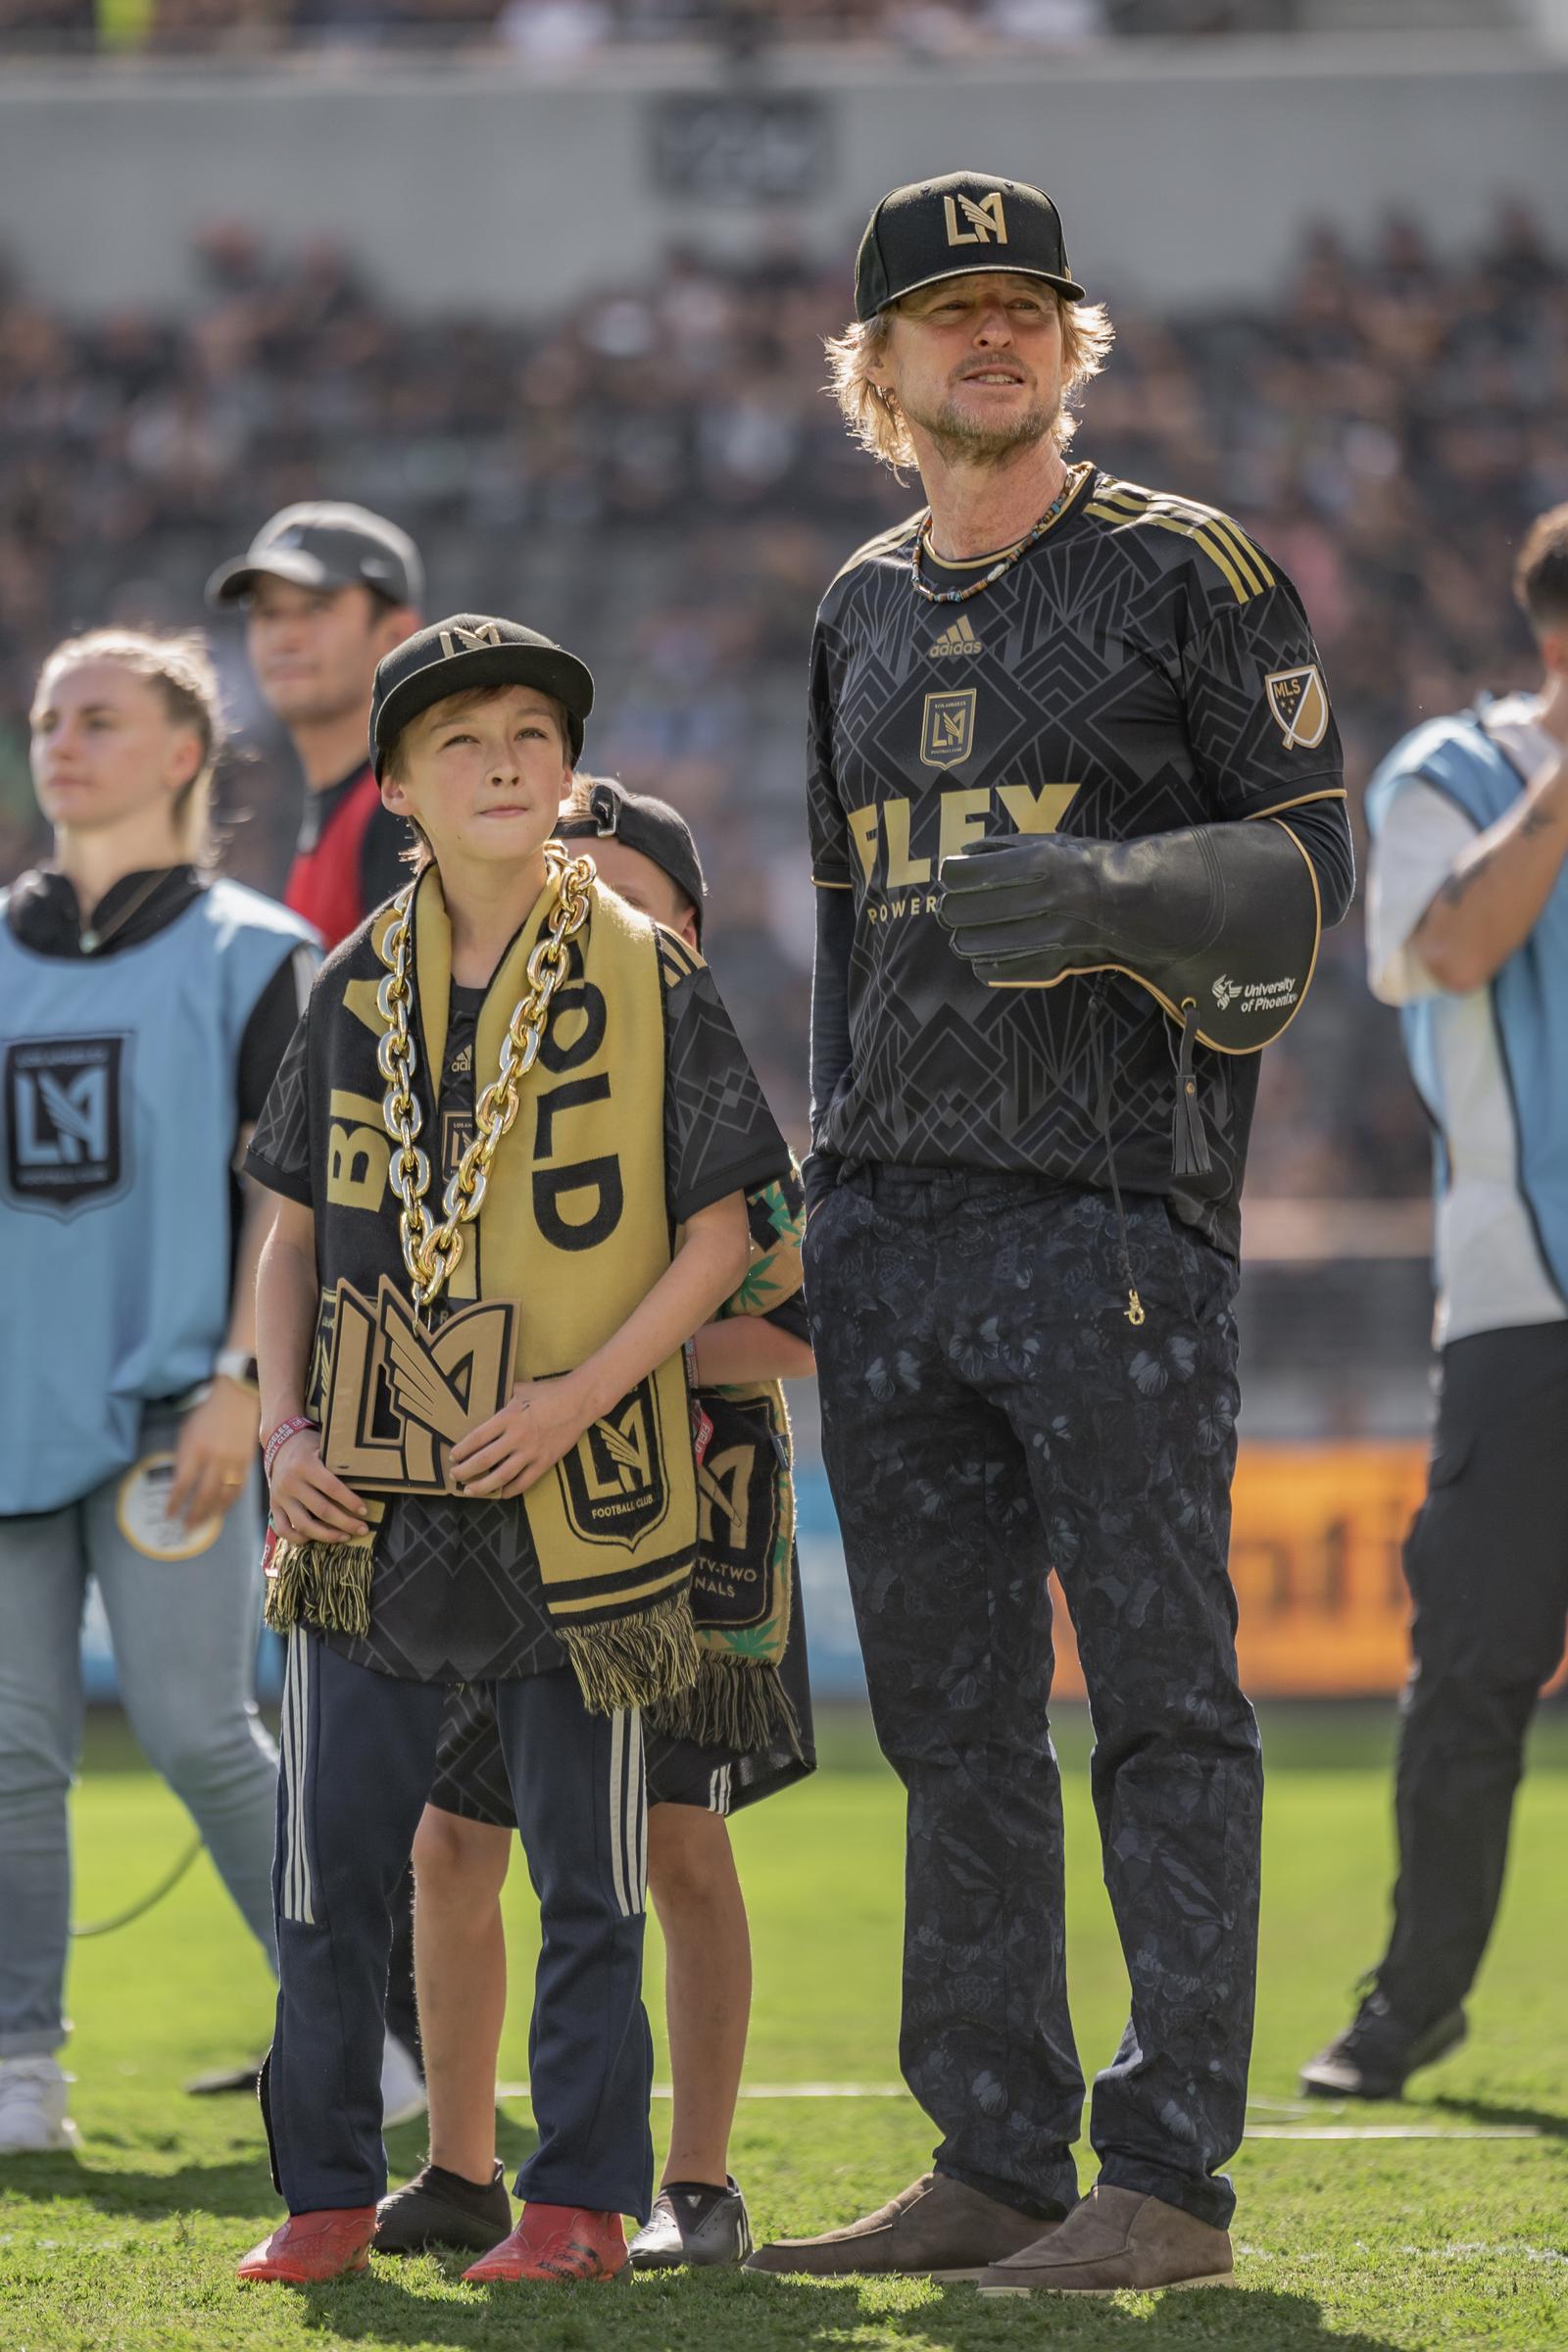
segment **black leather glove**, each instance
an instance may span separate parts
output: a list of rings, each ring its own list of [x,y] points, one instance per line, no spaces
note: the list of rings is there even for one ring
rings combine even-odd
[[[943,896],[937,912],[957,951],[989,986],[1051,986],[1074,974],[1115,969],[1141,983],[1183,1029],[1216,1050],[1232,1054],[1256,1051],[1279,1035],[1304,997],[1314,967],[1321,917],[1315,873],[1303,851],[1280,823],[1250,821],[1196,827],[1118,842],[1045,836],[980,841],[941,862]]]

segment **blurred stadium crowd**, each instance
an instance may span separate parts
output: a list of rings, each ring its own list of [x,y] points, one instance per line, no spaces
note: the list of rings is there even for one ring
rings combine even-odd
[[[431,610],[507,610],[584,649],[602,680],[590,762],[674,800],[698,824],[714,888],[708,946],[781,1118],[801,1140],[812,910],[805,861],[801,753],[807,646],[814,601],[855,544],[915,502],[848,442],[822,385],[821,340],[848,311],[843,270],[819,275],[782,239],[742,274],[676,253],[657,283],[603,288],[548,322],[415,321],[396,316],[327,249],[277,257],[228,229],[201,249],[202,297],[190,317],[70,323],[40,290],[0,283],[0,876],[40,848],[26,776],[25,714],[36,662],[69,626],[112,617],[174,624],[199,618],[202,580],[272,510],[300,497],[350,497],[396,517],[418,538],[429,567]],[[1568,271],[1524,213],[1509,211],[1484,253],[1436,256],[1404,221],[1361,255],[1317,232],[1270,306],[1163,319],[1110,300],[1119,339],[1108,374],[1091,390],[1078,448],[1110,469],[1225,507],[1277,555],[1301,587],[1325,653],[1355,786],[1412,719],[1532,679],[1530,645],[1508,595],[1512,552],[1530,515],[1568,496]],[[1327,939],[1311,1012],[1267,1058],[1250,1191],[1279,1198],[1413,1197],[1427,1185],[1427,1143],[1391,1021],[1366,996],[1357,920]],[[275,888],[298,817],[297,780],[251,696],[237,635],[218,645],[244,744],[225,774],[233,870]]]
[[[540,60],[580,58],[612,43],[706,40],[745,52],[775,42],[877,39],[917,55],[974,54],[990,47],[1063,48],[1114,37],[1178,37],[1297,29],[1303,17],[1302,0],[0,0],[0,45],[31,49],[238,53],[303,44],[498,45]]]

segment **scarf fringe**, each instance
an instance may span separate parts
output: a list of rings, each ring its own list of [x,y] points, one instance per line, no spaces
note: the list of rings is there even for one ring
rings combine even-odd
[[[689,1688],[646,1710],[649,1724],[657,1732],[729,1749],[737,1756],[768,1752],[785,1745],[797,1760],[804,1760],[798,1718],[775,1663],[705,1649],[697,1679]]]
[[[604,1713],[632,1708],[647,1710],[688,1689],[699,1677],[702,1653],[686,1591],[637,1613],[589,1625],[555,1622],[554,1629],[565,1648],[589,1712]]]
[[[297,1623],[304,1621],[323,1631],[358,1636],[368,1633],[372,1549],[370,1543],[277,1542],[269,1560],[265,1622],[271,1631],[284,1635]]]

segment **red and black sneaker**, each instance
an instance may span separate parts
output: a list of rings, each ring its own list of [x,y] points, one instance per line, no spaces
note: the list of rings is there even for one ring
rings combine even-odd
[[[236,2268],[241,2281],[272,2281],[301,2284],[324,2281],[368,2269],[368,2253],[376,2224],[377,2208],[373,2206],[324,2210],[290,2216],[266,2239],[254,2247]]]
[[[630,2280],[632,2275],[620,2214],[530,2202],[511,2234],[463,2274],[466,2281],[613,2282]]]

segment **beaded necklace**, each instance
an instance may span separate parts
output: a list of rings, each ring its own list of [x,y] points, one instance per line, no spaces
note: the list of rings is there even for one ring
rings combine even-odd
[[[911,559],[913,584],[918,594],[930,604],[959,604],[977,595],[1010,569],[1056,521],[1093,466],[1087,460],[1069,470],[1056,498],[1024,537],[1003,556],[977,580],[964,588],[939,589],[928,585],[921,574],[921,559],[930,525],[929,512],[917,534]]]

